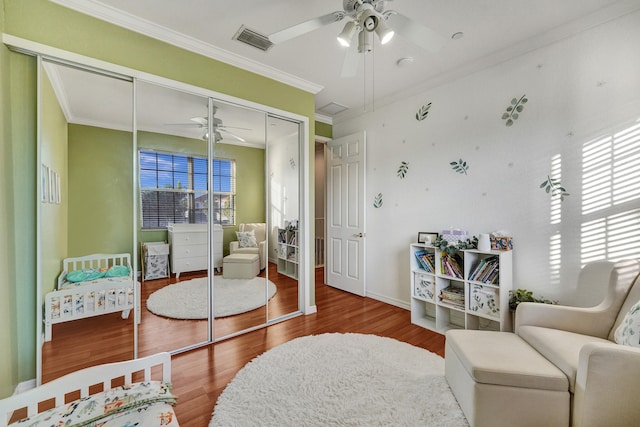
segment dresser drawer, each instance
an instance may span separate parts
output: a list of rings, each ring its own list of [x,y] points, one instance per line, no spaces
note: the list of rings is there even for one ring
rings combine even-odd
[[[185,258],[179,259],[174,259],[172,265],[171,264],[172,273],[188,272],[189,271],[206,270],[208,267],[207,258],[206,256],[202,257]]]
[[[174,246],[189,245],[193,245],[202,244],[206,246],[207,242],[207,234],[200,232],[182,232],[178,233],[174,232],[171,237],[172,242],[171,242]]]
[[[177,259],[197,257],[205,257],[206,260],[207,252],[207,243],[203,244],[198,244],[180,245],[174,244],[172,247],[172,258]]]

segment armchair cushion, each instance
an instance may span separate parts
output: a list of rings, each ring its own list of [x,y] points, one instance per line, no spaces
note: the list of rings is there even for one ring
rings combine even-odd
[[[615,342],[619,344],[627,345],[636,347],[640,347],[640,301],[637,301],[627,313],[622,322],[615,331]]]
[[[589,343],[602,343],[611,344],[611,342],[605,339],[561,330],[535,326],[521,326],[517,334],[526,342],[552,363],[564,373],[569,381],[569,391],[574,392],[577,371],[578,367],[580,350],[585,345]]]

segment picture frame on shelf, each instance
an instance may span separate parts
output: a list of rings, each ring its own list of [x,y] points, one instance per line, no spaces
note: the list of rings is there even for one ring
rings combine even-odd
[[[418,235],[418,243],[426,244],[430,244],[434,241],[436,240],[439,235],[437,232],[419,232]]]

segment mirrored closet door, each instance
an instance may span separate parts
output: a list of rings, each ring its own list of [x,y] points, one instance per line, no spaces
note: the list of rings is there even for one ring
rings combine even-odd
[[[38,305],[42,310],[43,331],[37,335],[41,364],[39,378],[44,382],[84,367],[168,351],[176,353],[241,334],[300,313],[303,307],[300,286],[303,269],[301,184],[304,171],[301,153],[303,127],[301,122],[267,112],[268,108],[152,76],[147,80],[119,75],[86,66],[38,58],[39,75],[38,122]]]
[[[41,379],[45,382],[52,378],[90,365],[134,358],[134,282],[136,266],[133,236],[132,193],[133,167],[132,160],[133,138],[133,86],[130,79],[72,67],[55,62],[39,61],[38,146],[39,169],[38,208],[39,231],[38,238],[38,298],[43,311],[43,333],[36,342],[41,343]],[[78,259],[75,268],[86,273],[72,278],[63,273],[70,265],[63,260]],[[123,268],[110,269],[114,264]]]
[[[299,287],[301,274],[300,263],[301,255],[300,234],[301,230],[300,213],[300,126],[298,122],[271,115],[268,119],[267,136],[267,144],[268,200],[267,205],[269,230],[269,254],[271,269],[271,280],[277,283],[278,297],[270,300],[268,306],[268,320],[272,321],[299,311],[300,304],[299,298],[300,294]]]

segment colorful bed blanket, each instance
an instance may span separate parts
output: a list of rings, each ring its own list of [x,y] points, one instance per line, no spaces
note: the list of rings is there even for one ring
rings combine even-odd
[[[157,381],[149,381],[116,388],[77,400],[67,404],[19,421],[16,425],[34,427],[67,426],[125,427],[132,426],[179,426],[172,407],[177,401],[171,390],[171,384]]]

